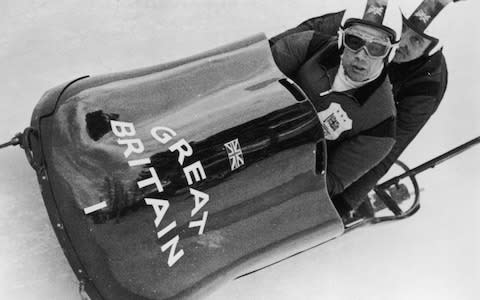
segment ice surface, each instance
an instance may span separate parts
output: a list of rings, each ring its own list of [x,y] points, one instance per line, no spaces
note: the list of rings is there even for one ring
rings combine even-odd
[[[345,1],[228,0],[189,1],[185,0],[141,1],[116,0],[96,1],[24,1],[1,1],[0,38],[0,140],[6,140],[28,125],[32,109],[44,91],[70,79],[87,74],[93,75],[157,64],[200,52],[262,31],[270,36],[297,24],[304,19],[340,8]],[[478,299],[480,276],[480,222],[477,213],[480,208],[480,167],[479,149],[473,149],[418,177],[425,190],[422,195],[422,210],[413,218],[398,222],[364,228],[253,275],[235,281],[212,295],[212,299]],[[49,223],[35,176],[20,150],[11,148],[0,152],[0,226],[0,299],[79,299],[76,279],[69,267]],[[446,54],[450,73],[449,86],[444,101],[435,115],[405,153],[402,159],[411,166],[415,166],[480,134],[480,106],[477,70],[480,66],[480,31],[476,23],[476,15],[480,8],[477,0],[460,3],[456,13],[445,12]]]

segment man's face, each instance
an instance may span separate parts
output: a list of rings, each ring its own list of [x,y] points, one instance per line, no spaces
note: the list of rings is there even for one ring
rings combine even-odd
[[[384,56],[375,57],[367,53],[366,45],[357,50],[353,50],[345,45],[342,57],[342,64],[347,76],[351,79],[358,82],[364,81],[369,79],[380,70],[384,67]],[[356,24],[346,29],[344,35],[351,34],[361,37],[367,41],[373,43],[373,46],[383,44],[390,48],[391,45],[387,33],[373,27],[361,24]]]
[[[399,46],[393,59],[393,62],[398,63],[402,63],[406,62],[411,61],[421,56],[430,45],[432,41],[422,36],[413,30],[404,23],[402,31],[401,40],[400,38]]]

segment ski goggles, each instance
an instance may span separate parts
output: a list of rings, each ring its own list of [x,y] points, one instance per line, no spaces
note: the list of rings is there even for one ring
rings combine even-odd
[[[382,41],[361,34],[356,32],[348,31],[344,31],[342,36],[343,40],[343,45],[350,50],[354,52],[357,52],[364,48],[369,56],[375,58],[381,58],[386,57],[393,46],[390,42]]]

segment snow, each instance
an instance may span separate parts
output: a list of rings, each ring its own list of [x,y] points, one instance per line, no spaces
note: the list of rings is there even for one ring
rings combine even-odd
[[[310,17],[337,10],[347,1],[294,1],[212,0],[204,1],[182,0],[147,1],[117,0],[26,1],[1,1],[0,38],[0,98],[0,141],[7,140],[28,125],[31,111],[44,91],[63,82],[86,74],[95,75],[162,63],[210,49],[262,31],[271,36]],[[422,195],[422,208],[418,214],[407,220],[363,228],[267,269],[235,281],[211,295],[211,299],[477,299],[480,292],[480,223],[477,213],[480,209],[479,168],[479,146],[417,177],[425,190]],[[0,299],[79,299],[77,282],[50,227],[35,175],[20,150],[12,148],[0,151],[0,227]],[[477,97],[480,93],[475,68],[480,67],[480,42],[476,39],[480,33],[475,21],[480,5],[475,0],[456,4],[458,10],[444,14],[445,50],[450,73],[448,90],[438,111],[403,155],[402,160],[413,167],[480,134],[480,102]]]

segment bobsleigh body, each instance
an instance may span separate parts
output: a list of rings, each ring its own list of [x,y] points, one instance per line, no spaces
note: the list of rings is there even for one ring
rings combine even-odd
[[[257,36],[186,59],[158,66],[109,75],[79,78],[47,92],[34,110],[29,138],[31,159],[36,171],[50,219],[71,266],[92,299],[152,299],[199,298],[226,281],[271,264],[342,234],[344,227],[326,192],[325,179],[325,149],[321,125],[314,108],[298,87],[288,81],[275,65],[265,35]]]

